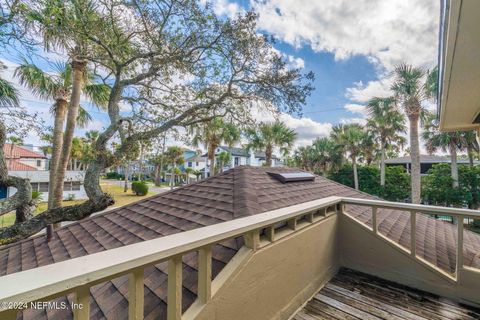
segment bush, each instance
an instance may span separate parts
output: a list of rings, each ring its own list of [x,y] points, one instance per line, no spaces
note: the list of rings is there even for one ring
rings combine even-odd
[[[107,172],[105,176],[106,176],[106,179],[124,179],[124,175],[122,174],[117,173],[119,172]]]
[[[359,187],[361,191],[393,201],[402,201],[409,197],[410,191],[410,177],[406,172],[404,168],[399,166],[386,167],[386,179],[384,189],[380,185],[380,169],[375,166],[367,166],[359,165],[357,167],[359,179]],[[351,164],[346,164],[339,171],[330,174],[328,178],[353,188],[354,187],[353,176],[353,169]]]
[[[148,186],[145,182],[141,181],[136,181],[132,182],[132,191],[138,196],[143,196],[147,194],[149,189]]]

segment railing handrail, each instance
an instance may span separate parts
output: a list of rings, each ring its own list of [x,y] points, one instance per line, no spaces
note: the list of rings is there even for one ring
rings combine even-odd
[[[0,277],[1,286],[0,295],[0,302],[29,302],[71,291],[84,286],[127,273],[131,270],[161,262],[189,252],[261,229],[289,219],[295,218],[309,212],[341,203],[341,197],[332,196],[325,198],[307,202],[217,224],[133,244],[96,253]],[[8,309],[3,303],[0,307],[0,312]]]
[[[398,210],[403,209],[407,211],[414,211],[422,213],[426,213],[441,214],[449,215],[457,217],[459,216],[480,218],[480,211],[468,209],[427,205],[394,202],[379,200],[364,199],[356,198],[342,197],[342,201],[344,204],[359,205],[370,206],[374,206],[380,208],[389,208]]]

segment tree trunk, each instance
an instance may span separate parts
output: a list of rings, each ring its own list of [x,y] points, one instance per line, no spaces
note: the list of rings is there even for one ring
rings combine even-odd
[[[273,149],[271,145],[267,145],[265,153],[266,157],[266,165],[267,167],[271,167],[272,165],[272,157]]]
[[[213,144],[210,144],[208,147],[208,159],[210,163],[210,168],[209,173],[210,171],[210,176],[213,176],[215,173],[215,148]]]
[[[381,154],[380,169],[380,173],[381,179],[380,184],[383,188],[385,185],[385,178],[386,174],[385,169],[385,145],[386,144],[382,143],[381,150]]]
[[[451,166],[451,176],[453,180],[452,185],[453,188],[457,188],[459,185],[458,167],[457,162],[457,154],[456,145],[453,143],[451,143],[450,146]]]
[[[419,145],[418,124],[419,116],[409,116],[410,124],[410,143],[411,165],[411,193],[412,203],[419,204],[421,199],[421,179],[420,154]]]
[[[68,104],[67,100],[58,99],[55,105],[55,118],[53,126],[52,156],[50,160],[49,175],[48,198],[48,209],[53,209],[53,201],[54,197],[53,192],[55,188],[55,182],[56,174],[58,167],[58,163],[62,151],[63,141],[63,125],[65,121],[65,112]]]
[[[124,192],[127,192],[128,190],[128,183],[129,169],[129,165],[128,160],[126,164],[124,167]]]
[[[71,152],[72,142],[77,121],[79,107],[81,95],[83,88],[83,80],[86,66],[86,62],[73,59],[72,64],[73,77],[72,88],[72,93],[70,103],[67,114],[66,125],[62,149],[55,177],[55,187],[53,193],[52,208],[60,207],[63,199],[63,182],[65,178],[65,173],[68,165],[69,157]]]
[[[469,143],[467,146],[467,152],[469,160],[469,162],[470,166],[474,166],[474,151],[471,145]]]
[[[176,173],[175,175],[176,165],[176,161],[173,161],[173,166],[171,176],[171,189],[173,189],[175,184],[175,179]]]
[[[359,185],[358,176],[357,167],[356,158],[354,157],[352,157],[353,168],[354,182],[354,186],[356,190],[359,190]]]
[[[160,186],[161,184],[160,166],[161,165],[156,165],[155,168],[155,175],[154,182],[155,186]]]

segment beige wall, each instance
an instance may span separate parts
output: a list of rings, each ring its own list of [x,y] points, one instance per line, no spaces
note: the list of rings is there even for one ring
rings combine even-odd
[[[456,283],[433,271],[428,267],[414,260],[409,253],[402,252],[361,225],[342,215],[340,219],[339,230],[340,265],[347,267],[415,288],[458,300],[468,303],[480,303],[480,272],[465,270],[460,274],[460,283]]]
[[[315,224],[305,228],[260,249],[243,262],[235,273],[216,293],[210,302],[201,310],[196,319],[214,320],[279,319],[287,319],[300,307],[311,298],[316,291],[336,273],[338,268],[337,254],[337,216],[333,215]]]

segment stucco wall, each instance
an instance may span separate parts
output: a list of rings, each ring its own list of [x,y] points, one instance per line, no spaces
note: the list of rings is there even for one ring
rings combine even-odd
[[[238,271],[223,284],[208,304],[203,308],[195,319],[216,320],[275,319],[287,319],[300,307],[311,298],[314,293],[336,273],[338,269],[336,232],[337,226],[337,216],[333,215],[318,223],[305,228],[260,249],[243,262]]]
[[[450,280],[413,259],[409,253],[405,253],[395,249],[393,245],[375,235],[356,222],[342,215],[340,218],[338,239],[341,265],[347,267],[415,288],[434,293],[470,304],[475,303],[480,304],[480,271],[462,270],[459,283]]]

